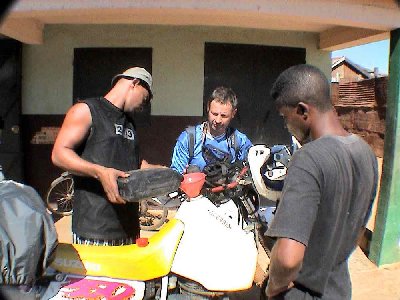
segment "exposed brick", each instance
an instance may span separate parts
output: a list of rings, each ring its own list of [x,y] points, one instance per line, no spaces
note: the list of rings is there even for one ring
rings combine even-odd
[[[386,103],[387,95],[387,77],[377,78],[354,82],[342,83],[332,83],[332,101],[342,124],[348,131],[358,134],[366,140],[373,149],[375,153],[378,157],[383,157],[383,150],[385,130]]]

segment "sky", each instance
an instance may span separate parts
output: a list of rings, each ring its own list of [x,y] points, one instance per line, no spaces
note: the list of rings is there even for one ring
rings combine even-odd
[[[389,40],[384,40],[382,41],[376,42],[354,47],[344,49],[332,52],[332,57],[336,57],[345,56],[353,62],[361,66],[373,70],[375,66],[379,68],[379,73],[388,74],[389,45]]]

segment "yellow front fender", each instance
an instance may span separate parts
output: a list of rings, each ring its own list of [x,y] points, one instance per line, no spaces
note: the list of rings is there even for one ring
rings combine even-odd
[[[149,238],[149,245],[140,248],[137,244],[122,246],[100,246],[69,244],[60,243],[57,248],[54,261],[50,266],[58,271],[67,273],[83,275],[102,276],[124,279],[144,281],[160,277],[167,275],[170,271],[175,253],[184,230],[184,225],[179,219],[172,219],[163,226],[159,231]]]

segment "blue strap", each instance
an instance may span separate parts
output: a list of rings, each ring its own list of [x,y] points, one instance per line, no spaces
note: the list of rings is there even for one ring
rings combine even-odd
[[[194,156],[194,151],[196,139],[195,126],[189,126],[184,130],[186,130],[188,137],[188,143],[189,161],[189,165]],[[228,136],[227,141],[228,139],[228,145],[232,147],[234,149],[235,155],[235,160],[236,158],[237,160],[238,156],[239,145],[238,145],[236,136],[235,129],[231,127],[228,127]]]

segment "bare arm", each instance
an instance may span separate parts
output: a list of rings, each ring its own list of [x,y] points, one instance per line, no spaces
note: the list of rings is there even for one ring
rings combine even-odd
[[[158,165],[148,163],[147,161],[143,159],[141,162],[140,169],[155,168],[167,168],[166,166],[160,165],[156,164]]]
[[[52,153],[52,161],[55,165],[76,175],[91,177],[98,179],[101,183],[110,202],[122,204],[126,202],[119,195],[116,179],[119,177],[125,177],[129,176],[125,172],[111,168],[107,168],[87,161],[81,158],[76,152],[77,147],[84,142],[90,132],[92,121],[89,107],[83,103],[76,104],[68,111],[54,145]]]
[[[271,258],[269,276],[268,285],[266,291],[267,297],[272,297],[284,291],[293,287],[293,282],[296,278],[301,267],[304,257],[305,247],[303,244],[291,239],[285,238],[279,238],[273,247],[271,254]]]

